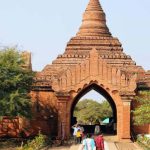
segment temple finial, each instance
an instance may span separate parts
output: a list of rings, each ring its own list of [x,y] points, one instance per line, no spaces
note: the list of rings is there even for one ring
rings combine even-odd
[[[111,36],[111,35],[108,28],[106,24],[105,13],[104,13],[99,1],[100,0],[90,0],[90,2],[89,2],[87,7],[83,15],[82,25],[81,26],[78,33],[77,32],[77,36]]]

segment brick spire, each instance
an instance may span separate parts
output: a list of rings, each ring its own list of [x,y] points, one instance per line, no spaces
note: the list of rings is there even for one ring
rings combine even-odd
[[[107,37],[111,35],[107,26],[106,23],[105,13],[104,13],[102,8],[99,2],[99,0],[90,0],[90,1],[83,15],[82,24],[80,28],[78,34],[77,32],[77,36],[107,36]]]

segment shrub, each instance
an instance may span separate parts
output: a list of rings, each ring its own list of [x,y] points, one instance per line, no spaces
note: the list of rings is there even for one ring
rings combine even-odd
[[[40,132],[37,137],[36,135],[36,137],[32,140],[30,140],[23,146],[22,146],[16,150],[39,150],[43,148],[46,144],[46,136],[41,134]]]
[[[150,138],[148,136],[144,135],[138,135],[137,137],[137,141],[141,146],[145,148],[145,150],[146,150],[150,149]]]

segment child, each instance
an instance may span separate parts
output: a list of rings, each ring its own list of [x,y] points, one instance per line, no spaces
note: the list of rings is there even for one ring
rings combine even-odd
[[[78,144],[82,143],[81,142],[82,136],[81,130],[79,128],[76,133],[77,143]]]

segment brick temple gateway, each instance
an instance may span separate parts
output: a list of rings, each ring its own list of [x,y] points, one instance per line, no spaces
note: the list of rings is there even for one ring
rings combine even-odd
[[[39,129],[46,133],[53,134],[60,136],[69,137],[71,125],[73,124],[73,111],[76,104],[82,96],[92,89],[95,90],[106,98],[112,107],[115,120],[117,127],[117,136],[119,140],[124,139],[130,139],[131,123],[131,105],[134,100],[134,96],[136,95],[136,91],[140,89],[142,83],[146,85],[148,90],[150,86],[150,72],[145,72],[141,66],[137,66],[130,56],[124,53],[122,46],[118,39],[112,36],[106,24],[105,14],[98,0],[90,0],[90,1],[83,15],[83,18],[81,26],[75,37],[71,38],[67,45],[64,53],[58,56],[56,60],[53,61],[51,65],[47,65],[41,72],[37,73],[33,90],[31,93],[35,105],[34,109],[36,118],[32,123],[32,127]],[[148,125],[143,127],[133,128],[138,132],[150,132],[150,126]]]
[[[131,123],[131,107],[134,101],[134,97],[138,90],[150,90],[150,71],[146,72],[141,66],[137,66],[130,56],[124,53],[122,46],[118,39],[112,36],[106,24],[105,14],[98,0],[90,0],[90,1],[83,15],[83,18],[81,26],[75,37],[71,38],[66,47],[65,52],[54,60],[51,65],[47,65],[42,71],[37,73],[31,94],[33,103],[34,120],[24,123],[24,126],[29,129],[33,134],[40,130],[44,133],[66,138],[70,136],[70,129],[73,122],[73,111],[77,103],[81,97],[92,89],[95,90],[106,98],[110,104],[113,110],[113,116],[117,125],[117,134],[118,140],[126,139],[130,139]],[[143,127],[134,127],[133,129],[138,133],[150,133],[150,124]]]

